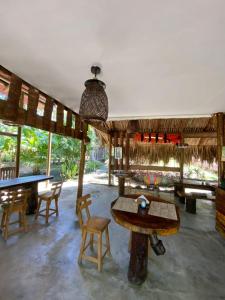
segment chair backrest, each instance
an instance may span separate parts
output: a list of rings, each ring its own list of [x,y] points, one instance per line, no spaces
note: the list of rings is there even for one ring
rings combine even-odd
[[[63,182],[61,180],[60,182],[56,182],[52,184],[51,189],[53,198],[54,197],[59,197],[61,192]]]
[[[87,221],[90,217],[91,217],[89,209],[89,205],[91,205],[91,200],[87,200],[92,196],[89,194],[86,195],[81,197],[77,199],[77,213],[80,227],[82,228],[83,225],[85,225],[85,219],[83,213],[84,210],[85,212]]]
[[[21,190],[6,191],[2,191],[0,194],[0,202],[6,204],[8,204],[10,208],[14,206],[19,204],[24,205],[24,208],[28,207],[27,206],[27,200],[31,193],[31,189],[19,189]]]
[[[4,167],[0,168],[0,180],[4,180],[11,179],[16,177],[16,168],[14,167]]]

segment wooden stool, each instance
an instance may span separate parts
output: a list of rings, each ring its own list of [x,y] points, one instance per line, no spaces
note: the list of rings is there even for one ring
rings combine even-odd
[[[17,190],[6,192],[2,192],[1,194],[1,198],[3,213],[1,224],[2,234],[4,239],[7,240],[8,236],[16,233],[22,231],[26,232],[27,230],[26,216],[27,202],[29,196],[30,196],[31,192],[28,188],[27,190]],[[14,213],[18,213],[20,218],[16,221],[10,223],[10,216]],[[19,222],[19,228],[9,231],[9,225],[15,224]]]
[[[52,184],[51,191],[45,193],[39,196],[38,207],[35,215],[35,219],[37,219],[39,215],[45,217],[45,223],[48,224],[48,220],[50,215],[56,214],[57,217],[58,215],[58,200],[61,192],[62,186],[62,182],[57,182]],[[40,209],[43,200],[44,201],[46,202],[46,208],[41,210]],[[55,209],[51,208],[50,207],[51,203],[54,199],[55,201]],[[41,213],[45,211],[47,213],[43,214]],[[52,213],[48,213],[51,211],[52,211]]]
[[[82,239],[78,261],[78,263],[82,263],[82,259],[90,261],[96,263],[98,266],[98,271],[102,271],[103,259],[107,253],[110,255],[110,243],[109,238],[108,225],[111,220],[106,218],[98,217],[97,216],[91,217],[88,206],[91,205],[91,201],[89,200],[90,196],[89,194],[84,196],[77,199],[78,215],[79,223],[82,230]],[[90,246],[93,250],[93,244],[97,242],[97,248],[98,252],[97,257],[85,255],[85,250]],[[107,247],[103,255],[102,253],[102,236],[105,231],[106,244],[105,247]],[[87,219],[85,224],[84,222],[82,212],[85,209]],[[88,233],[90,235],[90,239],[88,243],[86,243]],[[94,235],[97,235],[97,241],[94,240]]]

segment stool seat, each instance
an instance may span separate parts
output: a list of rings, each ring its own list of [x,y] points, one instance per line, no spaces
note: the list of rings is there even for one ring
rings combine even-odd
[[[84,228],[85,226],[88,231],[92,231],[97,233],[99,232],[103,232],[108,225],[111,221],[110,219],[94,216],[92,217],[90,217],[90,218],[85,225],[83,225]]]

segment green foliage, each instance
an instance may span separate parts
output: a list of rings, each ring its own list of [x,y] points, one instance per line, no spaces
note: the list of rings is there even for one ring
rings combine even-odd
[[[92,172],[98,169],[104,165],[104,164],[98,161],[92,160],[90,160],[86,162],[85,167],[85,172],[87,173]]]
[[[70,179],[74,179],[78,174],[78,169],[79,171],[78,164],[76,162],[72,162],[64,161],[66,162],[62,163],[61,168],[61,177],[65,180]]]
[[[0,136],[0,161],[6,162],[10,162],[15,161],[16,149],[16,145],[17,141],[16,137]],[[3,125],[0,124],[0,131],[4,132],[8,131],[7,132],[15,133],[17,132],[15,127]]]
[[[48,144],[48,133],[44,131],[37,129],[29,127],[23,127],[22,133],[21,150],[21,162],[25,165],[31,166],[33,169],[33,174],[40,174],[40,172],[41,168],[45,167],[46,163]]]
[[[48,132],[30,127],[24,126],[22,129],[21,152],[21,164],[27,166],[32,167],[33,171],[33,174],[39,174],[43,168],[46,168],[48,147]],[[80,141],[76,139],[62,136],[53,133],[52,138],[52,163],[59,166],[56,168],[60,169],[61,176],[65,179],[71,179],[77,176],[79,167],[80,151]],[[0,158],[2,162],[15,161],[16,146],[17,142],[15,137],[0,136]],[[87,157],[90,157],[90,153],[100,143],[93,128],[89,126],[88,135],[91,141],[87,146]],[[86,164],[86,172],[90,172],[94,171],[102,166],[101,162],[88,160]],[[1,125],[0,123],[0,130],[4,131],[17,133],[17,129],[16,127]]]

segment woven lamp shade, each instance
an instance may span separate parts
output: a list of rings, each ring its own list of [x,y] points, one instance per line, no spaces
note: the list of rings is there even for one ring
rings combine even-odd
[[[105,86],[104,82],[101,81],[95,78],[96,79],[91,79],[86,81],[85,84],[86,89],[84,91],[81,98],[80,108],[79,113],[81,117],[85,120],[102,121],[106,121],[108,117],[108,100],[107,96],[105,92]]]

